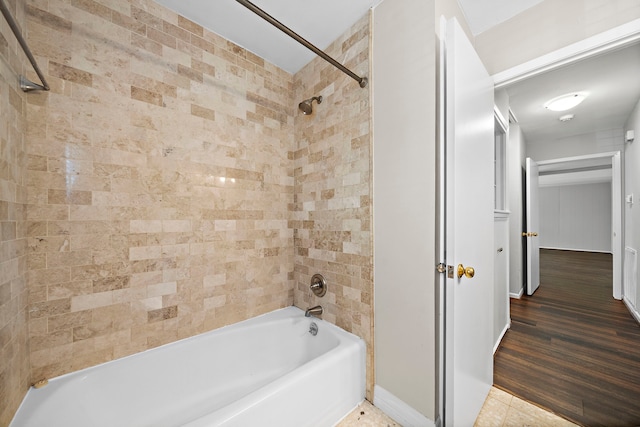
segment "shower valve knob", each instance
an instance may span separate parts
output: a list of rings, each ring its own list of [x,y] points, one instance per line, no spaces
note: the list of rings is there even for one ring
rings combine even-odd
[[[311,279],[310,288],[316,296],[321,297],[325,295],[327,290],[327,286],[326,281],[321,274],[314,274]]]

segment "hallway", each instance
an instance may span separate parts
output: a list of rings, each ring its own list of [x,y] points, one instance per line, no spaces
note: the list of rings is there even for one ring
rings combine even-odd
[[[494,358],[494,385],[583,426],[635,426],[640,424],[640,329],[622,302],[612,299],[611,280],[611,254],[550,250],[540,250],[541,285],[534,295],[511,300],[511,314],[512,324]]]

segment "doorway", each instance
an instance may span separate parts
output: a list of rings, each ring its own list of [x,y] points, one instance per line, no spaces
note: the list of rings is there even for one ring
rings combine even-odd
[[[624,151],[624,141],[622,134],[624,122],[638,101],[638,87],[632,85],[632,90],[622,82],[622,89],[631,92],[635,98],[621,103],[627,103],[627,115],[622,121],[608,127],[594,128],[587,132],[570,134],[571,129],[576,127],[580,120],[592,116],[578,114],[562,122],[557,116],[554,122],[546,127],[540,126],[537,134],[527,128],[527,111],[512,104],[513,117],[518,118],[519,124],[513,129],[521,129],[520,137],[536,144],[527,145],[527,151],[522,141],[522,152],[515,156],[509,156],[510,159],[516,158],[515,170],[519,173],[526,157],[534,151],[533,157],[543,161],[548,161],[583,156],[608,155],[611,160],[615,151]],[[619,53],[628,48],[637,47],[637,40],[640,30],[636,28],[621,37],[619,32],[613,31],[586,40],[561,51],[551,54],[493,76],[497,89],[505,91],[526,80],[552,76],[552,70],[563,70],[575,82],[581,81],[576,71],[579,65],[584,65],[589,58],[604,58],[605,53]],[[607,279],[609,284],[609,301],[621,304],[610,296],[621,298],[623,233],[622,224],[622,212],[612,213],[615,222],[619,220],[619,231],[612,230],[612,244],[619,252],[616,258],[616,277],[611,276]],[[510,283],[516,285],[517,289],[510,288],[511,295],[517,294],[523,288],[525,272],[521,271],[519,276],[510,275]],[[544,83],[556,89],[558,95],[572,91],[574,88],[563,89],[561,82],[552,78]],[[510,248],[517,249],[521,244],[521,235],[512,232],[510,236]],[[541,377],[547,389],[553,389],[558,378],[549,375]],[[528,320],[518,324],[512,323],[512,330],[519,328],[532,329],[536,320]],[[560,393],[561,405],[568,406],[579,403],[572,400],[572,396]],[[528,90],[542,94],[544,78],[538,80],[539,86],[530,86]],[[599,355],[592,358],[590,368],[597,370],[599,365],[598,360]],[[511,259],[516,259],[518,264],[512,264],[522,269],[522,258],[516,253]],[[614,135],[606,135],[599,130],[611,130],[615,128],[620,130]],[[597,118],[586,120],[595,126],[603,126]],[[511,102],[522,93],[509,93]],[[623,182],[619,182],[617,190],[621,198]],[[517,222],[521,216],[512,213],[511,220]],[[620,211],[623,205],[621,199],[615,203]],[[512,321],[517,318],[517,311],[512,310]],[[622,388],[607,391],[618,394]],[[517,382],[524,380],[513,373]],[[548,341],[554,340],[547,334],[544,339]],[[527,365],[527,360],[525,356],[520,363]],[[533,353],[538,347],[534,346],[528,350]],[[578,135],[591,135],[585,139]],[[518,272],[518,268],[511,268],[512,271]],[[538,100],[540,106],[545,102]],[[587,323],[583,328],[590,328]],[[635,66],[636,75],[639,68]],[[607,73],[600,72],[603,77]],[[550,349],[547,354],[554,353]],[[612,291],[611,283],[615,284]]]
[[[540,244],[541,247],[560,249],[570,249],[582,251],[611,252],[612,264],[611,295],[618,300],[622,299],[623,246],[622,241],[622,206],[623,202],[621,152],[614,152],[547,160],[537,163],[539,187],[552,187],[556,188],[564,186],[594,184],[602,183],[610,185],[610,203],[602,212],[610,218],[609,230],[604,230],[608,235],[611,242],[603,242],[608,238],[603,236],[596,242],[590,241],[582,236],[571,237],[571,230],[565,232],[569,227],[559,223],[557,228],[544,230],[540,232],[541,239],[546,239],[547,244]],[[577,221],[581,218],[563,218],[562,213],[554,212],[553,216],[559,217],[566,222]],[[550,214],[542,215],[541,225],[545,225],[545,215],[550,220]],[[573,241],[569,246],[557,242]],[[594,212],[582,213],[586,217]],[[579,239],[581,243],[572,243]],[[529,263],[526,269],[532,268]]]
[[[547,170],[573,167],[572,163],[605,161],[609,163],[619,162],[611,193],[622,198],[622,159],[612,159],[615,152],[624,152],[625,147],[623,127],[640,96],[640,83],[636,77],[640,66],[640,29],[622,26],[627,33],[618,28],[567,47],[560,53],[555,52],[495,75],[496,99],[506,98],[510,120],[508,155],[509,207],[511,211],[509,245],[511,250],[509,289],[510,296],[520,296],[527,280],[521,234],[524,230],[521,186],[525,183],[521,175],[527,156],[545,164]],[[617,299],[622,298],[622,261],[623,256],[622,199],[613,201],[612,212],[614,226],[612,233],[612,249],[615,259],[613,296]],[[587,90],[587,101],[571,112],[574,119],[560,121],[558,115],[543,108],[545,101],[554,94],[576,91],[576,87]],[[616,84],[603,84],[608,79]]]

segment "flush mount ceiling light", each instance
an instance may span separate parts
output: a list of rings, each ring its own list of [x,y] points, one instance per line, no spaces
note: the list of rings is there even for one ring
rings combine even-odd
[[[566,94],[552,99],[545,103],[544,107],[552,111],[565,111],[575,107],[583,101],[587,96],[587,92],[574,92],[572,93]]]
[[[574,118],[574,114],[565,114],[567,115],[560,116],[559,119],[560,121],[565,122],[572,120]]]

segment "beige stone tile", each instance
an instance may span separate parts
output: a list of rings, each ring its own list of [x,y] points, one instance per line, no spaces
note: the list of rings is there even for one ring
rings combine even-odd
[[[130,233],[158,233],[162,231],[162,220],[130,220]]]
[[[504,403],[508,405],[511,405],[514,396],[496,387],[492,387],[489,393],[489,397]]]
[[[142,247],[134,247],[129,249],[129,258],[131,261],[140,260],[156,259],[162,257],[162,246],[144,246]]]
[[[48,298],[53,299],[58,299],[69,298],[73,296],[81,295],[91,293],[93,289],[93,283],[90,281],[78,281],[76,282],[66,282],[57,284],[49,285],[47,289]]]
[[[190,220],[162,220],[162,231],[169,233],[184,232],[189,234],[192,230],[192,226]]]
[[[379,409],[366,400],[365,400],[342,420],[335,426],[338,427],[367,426],[370,427],[401,427],[401,426]]]
[[[142,287],[138,287],[134,288],[120,289],[113,291],[113,303],[124,303],[141,300],[145,299],[147,295],[146,288]]]
[[[544,425],[554,426],[561,425],[573,425],[573,424],[556,415],[522,399],[514,396],[511,405],[511,409],[512,409],[533,418],[537,419],[539,423],[544,423]]]
[[[156,296],[154,297],[150,297],[142,299],[135,301],[135,307],[140,307],[147,311],[151,311],[158,310],[162,309],[163,305],[163,300],[162,296]]]
[[[71,297],[71,304],[70,311],[73,312],[88,310],[113,304],[113,294],[110,290],[105,292],[93,293],[92,294],[82,295]]]
[[[59,315],[49,316],[46,320],[47,330],[50,332],[57,332],[86,324],[91,321],[92,316],[90,311],[81,311],[83,312],[67,313]]]
[[[173,282],[160,283],[147,286],[147,296],[150,297],[160,296],[174,294],[177,292],[177,284],[175,281]]]
[[[509,394],[497,388],[493,387],[490,392],[476,421],[474,426],[519,427],[557,426],[568,427],[575,426],[575,424],[542,409],[530,403]]]
[[[509,405],[495,398],[490,395],[486,400],[474,425],[476,427],[502,427],[510,408]]]

